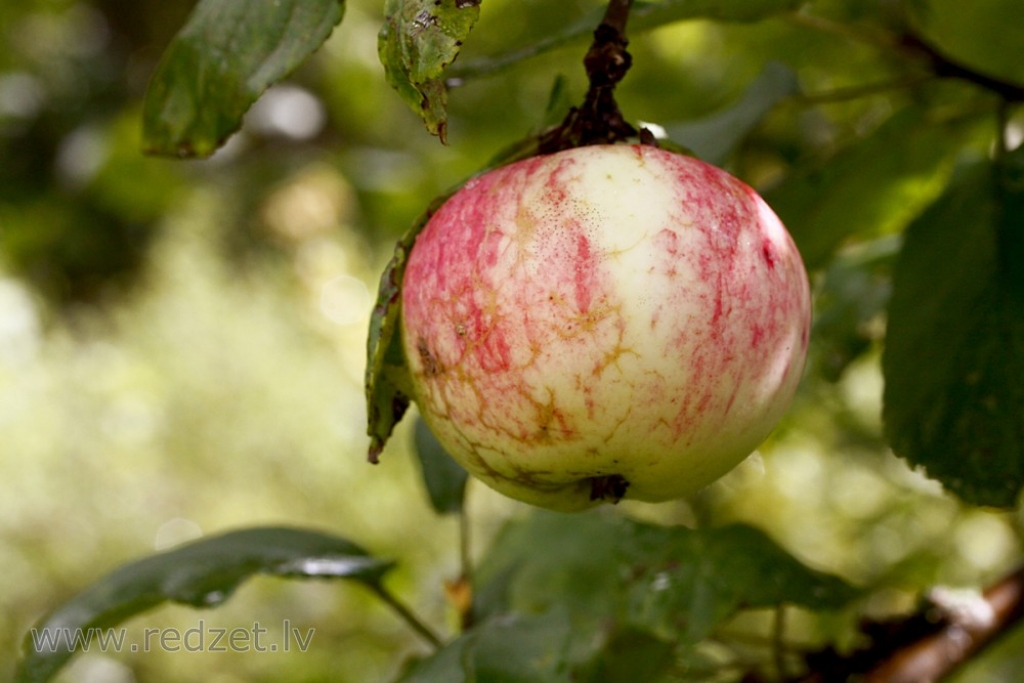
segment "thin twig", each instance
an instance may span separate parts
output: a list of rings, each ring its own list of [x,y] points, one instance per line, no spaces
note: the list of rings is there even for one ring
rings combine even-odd
[[[899,35],[862,26],[852,27],[818,16],[804,13],[794,13],[786,17],[794,25],[845,38],[852,41],[869,45],[913,59],[925,62],[930,72],[939,78],[964,80],[996,94],[1005,101],[1012,103],[1024,102],[1024,86],[983,73],[947,55],[929,41],[909,28]],[[865,94],[874,94],[870,90]]]
[[[816,15],[799,12],[785,15],[786,20],[797,26],[840,37],[856,42],[888,50],[897,50],[901,47],[898,38],[886,32],[861,26],[854,27],[827,19]]]
[[[408,625],[433,646],[435,650],[441,649],[444,644],[440,636],[421,619],[413,613],[411,609],[404,604],[381,584],[375,584],[372,588],[375,593],[399,615]]]
[[[473,571],[470,547],[470,522],[464,508],[459,514],[459,532],[460,560],[462,577],[468,581],[472,580]]]
[[[473,593],[474,589],[474,580],[470,544],[470,521],[464,507],[459,514],[459,532],[461,573],[460,580],[469,590],[471,598],[468,605],[461,613],[461,626],[464,631],[472,627],[475,621]]]
[[[927,82],[935,80],[936,76],[932,74],[922,74],[916,76],[912,76],[869,84],[839,88],[832,90],[813,93],[799,94],[792,97],[794,101],[811,104],[825,104],[842,102],[871,96],[897,90],[912,88]]]
[[[941,78],[948,78],[966,81],[996,94],[1006,102],[1015,103],[1024,102],[1024,86],[987,75],[947,56],[926,39],[908,31],[903,37],[902,48],[923,58],[929,63],[930,70]]]
[[[474,78],[493,75],[526,60],[582,40],[589,34],[593,33],[594,17],[589,14],[582,19],[574,22],[560,32],[538,38],[529,44],[502,54],[463,61],[457,61],[446,70],[448,87],[457,87]]]

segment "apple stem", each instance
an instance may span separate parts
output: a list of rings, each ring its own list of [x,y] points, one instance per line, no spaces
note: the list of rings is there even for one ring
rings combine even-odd
[[[541,137],[538,150],[543,155],[572,148],[595,144],[609,144],[637,136],[637,130],[625,120],[614,97],[614,89],[631,67],[632,58],[626,49],[628,42],[625,31],[632,0],[610,0],[603,19],[594,32],[594,40],[584,59],[590,85],[583,104],[571,109],[561,124]]]

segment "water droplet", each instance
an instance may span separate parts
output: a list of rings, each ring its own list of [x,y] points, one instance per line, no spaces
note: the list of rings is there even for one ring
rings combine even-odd
[[[347,556],[339,557],[303,558],[290,562],[280,568],[280,574],[299,574],[309,576],[347,576],[357,574],[378,566],[378,561],[370,557]]]
[[[228,593],[225,591],[212,591],[201,596],[199,602],[204,606],[215,606],[224,602],[228,597]]]

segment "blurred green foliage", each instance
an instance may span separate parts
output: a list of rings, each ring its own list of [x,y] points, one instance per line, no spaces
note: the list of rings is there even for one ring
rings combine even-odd
[[[119,564],[203,535],[258,523],[327,527],[399,565],[388,583],[433,622],[456,634],[457,611],[442,587],[460,574],[458,521],[434,515],[403,429],[378,469],[367,466],[362,374],[372,289],[394,241],[434,197],[485,165],[497,152],[551,121],[545,109],[557,77],[570,104],[584,95],[583,38],[491,71],[506,56],[599,11],[601,2],[487,0],[456,64],[462,82],[448,94],[447,146],[440,145],[388,85],[376,53],[384,7],[378,0],[349,0],[342,23],[307,63],[256,103],[238,134],[208,162],[176,161],[141,156],[142,99],[158,60],[195,3],[115,0],[7,0],[0,5],[0,571],[0,681],[34,620]],[[802,13],[744,25],[689,20],[630,36],[635,68],[618,89],[626,118],[699,134],[721,163],[765,193],[802,242],[815,285],[816,321],[810,370],[790,416],[757,455],[695,500],[659,506],[624,503],[616,513],[655,523],[754,524],[804,562],[872,589],[864,613],[887,614],[911,608],[922,590],[936,584],[983,586],[1021,560],[1018,514],[966,507],[889,452],[882,437],[880,360],[895,258],[903,232],[966,164],[991,157],[999,100],[968,82],[929,78],[926,64],[885,39],[912,26],[955,58],[994,77],[1022,81],[1016,4],[1009,0],[962,3],[951,0],[813,0]],[[385,681],[426,648],[390,612],[355,587],[264,578],[246,585],[228,605],[207,613],[169,606],[130,621],[129,627],[216,625],[294,624],[317,629],[310,651],[259,655],[208,653],[90,653],[78,658],[62,680]],[[476,558],[496,536],[506,518],[526,516],[526,509],[471,484],[466,503]],[[792,616],[787,633],[797,641],[849,643],[855,614]],[[1010,642],[961,675],[960,681],[1014,681],[1021,654]],[[501,649],[504,628],[545,636],[567,630],[558,613],[492,625],[485,646]],[[755,613],[730,624],[717,637],[744,643],[770,633],[770,619]],[[652,667],[666,655],[663,641],[629,631],[616,634],[610,645],[649,653]],[[596,664],[598,675],[615,681],[615,658]],[[780,68],[788,75],[775,87],[756,86]],[[1004,129],[1019,139],[1024,123],[1019,114]]]

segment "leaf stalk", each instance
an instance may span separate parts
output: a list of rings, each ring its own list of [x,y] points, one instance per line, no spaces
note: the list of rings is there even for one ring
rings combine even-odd
[[[408,607],[382,585],[378,583],[372,586],[373,592],[385,602],[404,621],[436,650],[441,649],[444,644],[442,638]]]

